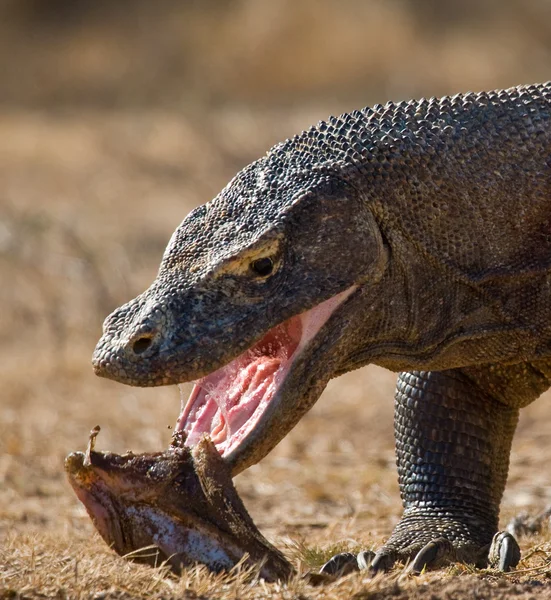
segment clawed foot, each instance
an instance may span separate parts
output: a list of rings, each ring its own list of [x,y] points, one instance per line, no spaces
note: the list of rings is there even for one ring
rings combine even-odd
[[[507,531],[502,531],[495,534],[490,547],[488,555],[488,566],[503,572],[506,572],[518,565],[521,555],[519,546],[515,538],[512,534]]]
[[[408,564],[406,572],[412,574],[419,574],[424,570],[442,567],[454,562],[474,563],[478,566],[487,566],[505,572],[517,565],[520,559],[520,549],[514,537],[507,530],[495,534],[489,547],[482,548],[475,550],[474,545],[463,546],[457,549],[449,540],[443,537],[437,538],[423,545],[414,543],[399,549],[394,544],[392,547],[384,546],[375,553],[371,551],[363,551],[358,554],[348,553],[343,553],[335,555],[321,568],[320,572],[340,577],[354,571],[367,570],[374,574],[390,570],[396,562],[403,562]]]
[[[514,536],[519,537],[525,535],[541,533],[544,528],[550,525],[551,515],[551,505],[543,511],[532,517],[526,513],[521,513],[512,519],[507,526],[507,531]]]
[[[360,553],[356,554],[348,552],[344,553],[340,553],[335,555],[320,568],[320,573],[341,577],[355,571],[364,570],[370,566],[375,556],[375,553],[371,551],[361,551]]]

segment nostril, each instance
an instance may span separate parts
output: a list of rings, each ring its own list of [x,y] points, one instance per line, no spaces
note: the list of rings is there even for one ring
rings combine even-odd
[[[152,343],[152,339],[149,337],[142,337],[135,341],[132,347],[134,353],[139,355],[143,353],[150,347]]]

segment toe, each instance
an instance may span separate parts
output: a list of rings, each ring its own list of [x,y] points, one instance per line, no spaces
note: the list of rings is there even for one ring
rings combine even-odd
[[[425,545],[416,555],[407,569],[409,573],[415,574],[419,574],[426,569],[442,566],[449,562],[455,561],[456,555],[455,550],[451,542],[445,538],[436,538]]]
[[[375,557],[375,553],[373,551],[365,550],[358,553],[357,558],[357,563],[360,570],[364,570],[368,569],[371,565]]]
[[[340,577],[359,570],[357,558],[355,554],[347,552],[348,553],[341,553],[334,556],[321,567],[320,573]]]
[[[369,568],[372,573],[383,572],[389,571],[393,566],[396,562],[397,558],[396,552],[392,549],[388,549],[383,547],[383,548],[376,552],[370,565]]]
[[[533,517],[526,513],[521,513],[512,519],[507,526],[507,531],[514,536],[519,537],[525,535],[541,533],[544,528],[550,524],[551,516],[551,507],[547,507],[546,509]]]
[[[512,568],[516,567],[520,560],[521,555],[519,546],[515,538],[507,531],[503,531],[495,534],[491,544],[488,556],[489,566],[503,572],[507,572]]]

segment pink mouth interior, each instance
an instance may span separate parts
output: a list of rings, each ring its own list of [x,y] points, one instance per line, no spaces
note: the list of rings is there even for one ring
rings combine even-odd
[[[262,339],[227,365],[197,381],[187,402],[182,397],[182,411],[176,425],[176,431],[184,431],[187,437],[185,444],[192,447],[197,444],[204,433],[208,433],[222,456],[226,455],[236,448],[260,420],[287,376],[293,363],[305,347],[318,332],[338,306],[353,292],[354,286],[307,311],[291,318],[268,331]]]
[[[101,536],[108,545],[114,542],[120,544],[120,540],[116,540],[116,528],[115,521],[112,516],[102,502],[98,501],[92,493],[86,489],[75,484],[71,481],[74,490],[78,498],[84,506],[88,514],[94,523]]]

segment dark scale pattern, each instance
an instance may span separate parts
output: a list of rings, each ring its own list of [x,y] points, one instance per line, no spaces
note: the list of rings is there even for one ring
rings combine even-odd
[[[397,452],[405,514],[385,548],[401,558],[412,558],[422,545],[444,535],[438,551],[445,554],[451,542],[462,560],[482,561],[496,527],[517,411],[549,387],[551,378],[551,83],[381,105],[333,117],[273,147],[266,155],[240,171],[215,199],[189,214],[175,232],[166,249],[157,279],[147,291],[109,315],[94,355],[96,373],[131,385],[152,386],[194,380],[213,372],[246,350],[275,326],[345,291],[350,293],[297,359],[279,388],[273,405],[226,458],[236,472],[261,459],[281,440],[317,400],[330,378],[372,362],[408,374],[400,375],[396,417]],[[273,273],[259,278],[249,266],[267,256],[273,263]]]
[[[458,333],[470,339],[479,331],[507,325],[508,331],[478,344],[469,343],[429,366],[440,369],[473,363],[525,360],[547,356],[551,347],[551,83],[495,91],[380,105],[331,118],[273,147],[265,156],[243,169],[214,200],[192,212],[177,229],[165,252],[158,279],[145,294],[112,314],[106,324],[106,335],[98,346],[94,360],[99,373],[133,384],[156,385],[182,380],[182,357],[175,347],[182,339],[202,335],[203,324],[189,324],[190,306],[202,322],[216,298],[233,294],[216,275],[221,266],[269,236],[288,237],[288,231],[296,222],[305,232],[301,240],[293,240],[293,261],[305,267],[288,274],[290,280],[277,302],[287,306],[289,293],[307,283],[312,286],[308,302],[298,301],[291,312],[301,312],[349,281],[369,278],[369,257],[363,256],[355,232],[360,223],[343,223],[335,250],[328,246],[328,234],[314,229],[321,213],[352,211],[351,221],[367,208],[393,251],[434,268],[440,284],[422,294],[433,297],[415,303],[416,315],[408,315],[409,330],[395,324],[405,316],[390,314],[382,327],[366,320],[364,336],[377,342],[401,335],[407,345],[413,322],[418,329],[428,322],[424,343],[435,344]],[[172,352],[168,347],[161,362],[147,361],[159,344],[154,344],[136,360],[126,345],[142,328],[159,331],[174,341]],[[420,314],[441,303],[453,314],[449,328],[462,331],[445,331],[445,324]],[[308,281],[315,269],[333,280],[322,289]],[[307,263],[299,243],[320,250],[315,262]],[[418,366],[382,356],[379,363],[400,369]],[[485,317],[469,320],[475,305],[487,307]],[[232,355],[246,347],[254,336],[247,340],[235,340]],[[340,276],[344,264],[353,264],[357,272]],[[220,360],[219,352],[211,352],[214,368]],[[237,318],[231,313],[219,321]],[[424,278],[416,272],[421,289]],[[413,272],[406,262],[402,267]],[[344,197],[354,201],[338,202]]]
[[[480,550],[489,545],[497,529],[499,505],[506,481],[511,443],[518,418],[518,408],[511,408],[493,399],[462,373],[457,371],[400,373],[396,394],[395,427],[397,461],[401,494],[404,507],[404,517],[386,545],[390,548],[403,549],[413,544],[425,544],[438,537],[444,537],[455,544],[458,551],[467,553],[466,557],[472,563]]]

